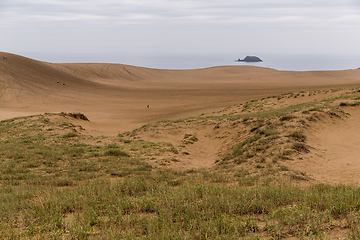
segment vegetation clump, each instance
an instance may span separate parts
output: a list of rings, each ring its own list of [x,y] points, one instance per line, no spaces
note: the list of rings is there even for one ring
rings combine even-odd
[[[130,157],[130,154],[124,151],[117,149],[110,149],[104,152],[104,156],[117,156]]]
[[[65,138],[72,138],[78,136],[76,133],[72,132],[65,134],[62,136],[60,137]]]
[[[298,131],[294,131],[292,132],[288,135],[288,136],[296,140],[297,141],[301,142],[305,142],[306,140],[306,136],[302,133]]]
[[[299,152],[309,152],[309,150],[304,143],[302,143],[296,142],[292,144],[291,147],[293,149]]]
[[[183,143],[186,144],[193,144],[198,141],[198,137],[197,139],[196,135],[190,134],[185,134],[183,139]]]
[[[360,102],[358,101],[354,102],[340,102],[339,106],[355,106],[360,105]]]

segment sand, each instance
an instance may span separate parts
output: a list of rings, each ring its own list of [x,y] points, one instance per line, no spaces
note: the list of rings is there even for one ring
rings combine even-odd
[[[81,112],[89,118],[90,122],[82,122],[86,134],[97,135],[116,136],[119,132],[130,131],[150,122],[162,120],[171,120],[215,112],[231,105],[278,94],[299,91],[343,87],[360,86],[360,70],[326,71],[280,71],[272,69],[249,66],[226,66],[192,70],[164,70],[144,68],[118,64],[88,63],[57,64],[38,61],[12,54],[0,52],[0,55],[6,55],[8,59],[0,59],[0,120],[27,115],[62,112]],[[291,167],[305,170],[318,181],[333,183],[358,183],[360,164],[357,160],[360,156],[358,148],[360,142],[359,127],[360,112],[354,110],[346,120],[319,123],[308,130],[309,144],[315,149],[304,157],[305,161],[294,162]],[[206,134],[212,130],[208,125],[194,129],[202,139],[202,144],[194,145],[191,156],[182,162],[183,167],[192,168],[211,167],[224,146],[227,132],[214,132],[215,138],[207,138]],[[177,143],[184,132],[167,133],[162,136],[142,136],[150,139]],[[302,101],[310,101],[312,97],[308,96]]]
[[[298,169],[306,172],[314,178],[318,182],[333,184],[352,184],[359,185],[360,183],[360,125],[360,112],[359,108],[346,108],[346,112],[350,114],[346,117],[341,119],[337,118],[327,119],[323,119],[311,125],[311,126],[306,132],[308,139],[307,144],[312,147],[311,151],[307,154],[303,154],[301,161],[294,161],[289,164],[292,169]]]
[[[0,55],[5,55],[9,58],[0,61],[0,119],[6,119],[11,117],[48,112],[81,112],[88,117],[98,130],[108,135],[115,135],[119,132],[131,130],[149,122],[167,119],[176,119],[219,110],[227,106],[282,93],[304,90],[360,85],[360,70],[299,72],[279,71],[272,69],[249,66],[233,66],[217,67],[195,70],[162,70],[143,68],[117,64],[57,64],[37,61],[16,55],[0,52]]]

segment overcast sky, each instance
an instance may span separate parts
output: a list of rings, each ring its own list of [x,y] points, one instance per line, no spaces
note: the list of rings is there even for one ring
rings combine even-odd
[[[172,54],[198,54],[242,52],[251,54],[274,53],[360,54],[360,0],[169,0],[0,0],[0,51],[12,52],[20,54],[33,52],[54,53],[104,53],[113,52],[117,53]]]

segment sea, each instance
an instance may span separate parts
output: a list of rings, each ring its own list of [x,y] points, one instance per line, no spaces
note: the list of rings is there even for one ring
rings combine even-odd
[[[22,55],[30,58],[43,61],[55,63],[116,63],[143,67],[161,69],[198,69],[219,66],[236,66],[247,65],[263,67],[287,71],[306,71],[329,70],[341,70],[356,69],[360,68],[360,54],[333,54],[335,55],[327,54],[257,54],[256,56],[262,59],[263,62],[252,63],[236,62],[237,59],[242,59],[247,56],[243,54],[194,54],[190,55],[182,54],[146,54],[142,55],[138,54],[107,53],[99,54],[85,53],[81,54],[65,53],[29,53]]]

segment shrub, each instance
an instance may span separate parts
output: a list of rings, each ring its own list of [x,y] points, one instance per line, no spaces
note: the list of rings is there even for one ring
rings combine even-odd
[[[297,142],[296,142],[292,144],[291,148],[299,152],[309,152],[309,150],[306,146],[305,144]]]
[[[78,136],[76,133],[72,132],[66,134],[62,136],[60,137],[62,138],[70,138]]]
[[[290,137],[296,140],[297,141],[302,142],[306,141],[306,137],[303,133],[296,131],[292,132],[287,136]]]
[[[178,154],[179,153],[177,149],[176,148],[172,146],[170,149],[170,151],[176,154]]]
[[[295,118],[295,116],[287,115],[280,117],[280,121],[288,121],[294,118]]]
[[[360,105],[360,102],[356,101],[358,102],[348,103],[350,102],[342,102],[338,105],[343,106],[355,106]]]
[[[117,149],[111,149],[107,150],[104,154],[106,156],[115,156],[130,157],[130,154],[124,151]]]
[[[281,171],[289,171],[289,168],[287,166],[281,165],[280,168]]]

